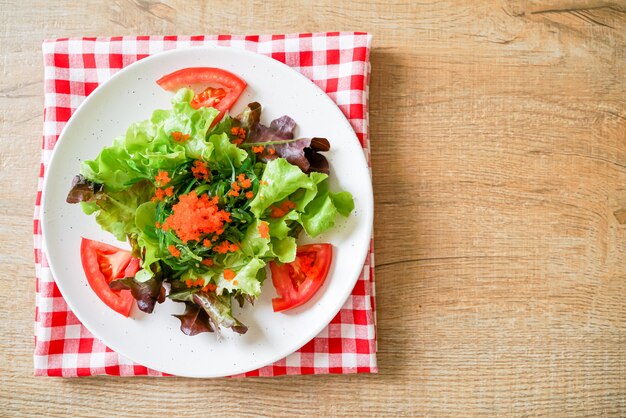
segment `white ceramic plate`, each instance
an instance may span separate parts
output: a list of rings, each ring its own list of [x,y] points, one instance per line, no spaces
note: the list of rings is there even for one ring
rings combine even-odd
[[[127,67],[98,88],[85,100],[66,125],[52,155],[43,190],[43,226],[44,243],[52,272],[67,303],[79,319],[98,339],[117,352],[142,365],[170,374],[194,377],[216,377],[242,373],[270,364],[292,353],[316,336],[336,314],[351,292],[360,273],[370,242],[373,211],[373,198],[369,173],[363,152],[349,123],[334,103],[312,82],[287,66],[267,57],[242,50],[218,47],[204,47],[170,51],[152,56]],[[153,315],[144,314],[135,307],[130,318],[125,318],[104,305],[89,287],[81,266],[79,251],[81,236],[128,248],[100,229],[93,218],[83,214],[79,206],[65,203],[65,197],[82,160],[95,158],[102,147],[111,143],[114,137],[121,135],[132,122],[147,119],[155,109],[167,108],[172,94],[161,89],[154,81],[178,68],[210,66],[223,68],[242,77],[249,85],[231,112],[236,115],[248,102],[257,101],[263,105],[262,121],[266,123],[286,113],[297,121],[297,135],[303,137],[327,137],[331,143],[331,150],[326,154],[331,166],[331,189],[349,191],[354,195],[356,209],[348,219],[339,218],[336,228],[312,241],[303,238],[300,242],[331,242],[334,247],[334,260],[325,284],[311,301],[287,314],[272,312],[271,300],[276,294],[269,279],[265,281],[261,298],[254,306],[234,307],[234,315],[250,328],[244,336],[225,329],[219,342],[214,334],[206,333],[189,338],[179,330],[179,321],[171,315],[183,312],[185,305],[169,301],[157,306]]]

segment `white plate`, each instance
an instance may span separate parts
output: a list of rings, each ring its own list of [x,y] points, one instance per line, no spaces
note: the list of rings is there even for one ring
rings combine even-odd
[[[218,47],[204,47],[170,51],[144,59],[122,70],[98,88],[85,100],[66,125],[54,150],[43,189],[43,227],[44,243],[52,272],[67,303],[82,323],[102,342],[117,352],[142,365],[170,374],[193,377],[219,377],[246,372],[269,364],[287,356],[315,337],[330,321],[349,296],[361,271],[370,243],[373,211],[373,198],[370,178],[364,154],[350,125],[336,105],[312,82],[287,66],[267,57],[243,50]],[[215,334],[205,333],[190,338],[179,330],[179,320],[170,315],[183,312],[184,305],[169,301],[157,306],[151,315],[142,313],[135,307],[130,318],[125,318],[106,307],[90,289],[81,266],[79,252],[81,236],[128,248],[100,229],[93,218],[83,214],[79,206],[64,203],[73,176],[79,172],[80,161],[94,158],[102,147],[109,144],[133,122],[149,118],[154,109],[168,108],[171,93],[162,90],[154,81],[178,68],[210,66],[222,68],[241,76],[249,85],[233,110],[234,115],[252,100],[263,104],[262,121],[266,123],[286,113],[297,121],[297,135],[303,137],[320,136],[330,139],[332,149],[326,154],[331,166],[331,189],[349,190],[354,196],[356,209],[348,219],[338,218],[338,225],[331,232],[316,238],[313,242],[331,242],[334,246],[334,259],[326,282],[316,296],[305,305],[286,314],[272,312],[271,300],[276,294],[269,278],[264,283],[262,296],[255,306],[234,307],[234,315],[250,328],[244,336],[225,329],[223,340],[217,341]]]

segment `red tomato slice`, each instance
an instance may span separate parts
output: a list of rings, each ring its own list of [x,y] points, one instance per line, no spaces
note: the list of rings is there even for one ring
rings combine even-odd
[[[191,104],[196,109],[202,106],[209,107],[213,107],[220,111],[218,117],[213,121],[212,126],[219,122],[227,110],[231,108],[237,100],[247,85],[246,82],[230,72],[218,68],[208,67],[193,67],[179,70],[169,74],[156,81],[164,89],[170,91],[175,91],[183,87],[190,87],[193,85],[202,85],[207,89],[197,94]]]
[[[296,258],[293,262],[280,265],[274,262],[269,263],[272,276],[272,283],[280,297],[272,299],[273,311],[278,312],[288,310],[308,302],[320,288],[326,279],[332,260],[332,244],[312,244],[298,247]]]
[[[195,110],[201,107],[216,107],[227,94],[225,90],[221,88],[216,88],[208,87],[207,89],[195,95],[193,99],[190,104]]]
[[[113,280],[125,277],[132,272],[133,277],[139,267],[139,260],[132,258],[130,252],[96,241],[83,238],[81,244],[81,261],[89,284],[98,297],[108,306],[112,309],[128,318],[134,299],[129,290],[123,290],[119,291],[110,289],[108,284]]]
[[[127,277],[134,277],[137,272],[139,271],[140,267],[140,260],[137,258],[132,258],[130,262],[125,269],[122,278]]]

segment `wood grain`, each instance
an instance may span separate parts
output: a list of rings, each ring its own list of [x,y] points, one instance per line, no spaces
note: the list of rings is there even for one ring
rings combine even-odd
[[[0,124],[2,135],[0,146],[0,284],[4,290],[0,318],[0,416],[147,416],[151,414],[184,416],[331,415],[375,416],[474,415],[625,416],[626,406],[626,3],[614,1],[482,1],[447,0],[347,2],[325,1],[186,2],[182,1],[37,2],[0,1],[2,32],[0,36]],[[141,34],[268,33],[328,30],[369,30],[374,36],[370,108],[376,217],[379,375],[286,377],[272,379],[208,380],[100,377],[62,380],[32,377],[34,276],[31,221],[39,160],[43,101],[41,40],[51,37]]]

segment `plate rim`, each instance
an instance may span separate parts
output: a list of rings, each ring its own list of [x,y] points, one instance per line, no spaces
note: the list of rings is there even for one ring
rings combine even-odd
[[[126,73],[128,69],[143,65],[149,65],[150,61],[160,59],[164,56],[186,53],[191,50],[201,49],[209,51],[216,50],[223,50],[263,60],[272,65],[289,70],[299,78],[313,87],[320,95],[337,113],[349,128],[351,139],[355,141],[363,151],[357,157],[367,169],[368,176],[362,184],[364,188],[363,196],[366,197],[359,207],[360,215],[365,217],[364,227],[366,228],[364,235],[369,237],[365,250],[353,260],[360,265],[364,265],[370,250],[373,229],[374,203],[371,169],[367,163],[364,149],[360,143],[349,120],[334,101],[316,84],[312,80],[288,65],[263,54],[242,48],[212,45],[186,46],[156,53],[125,66],[99,85],[82,101],[65,124],[58,138],[50,155],[46,173],[47,175],[59,152],[59,145],[62,141],[66,141],[65,135],[69,127],[78,121],[84,108],[104,91],[109,83]],[[309,332],[286,353],[281,353],[270,357],[270,359],[252,367],[239,367],[232,373],[225,374],[221,373],[211,374],[203,373],[193,374],[168,371],[158,367],[146,366],[157,371],[182,377],[203,378],[212,378],[238,375],[270,365],[294,353],[316,337],[332,320],[336,316],[352,293],[363,269],[351,280],[352,284],[347,292],[337,299],[336,307],[328,311],[333,314],[326,314],[324,321],[320,321],[317,326],[310,328]],[[54,264],[49,257],[49,268],[53,278],[68,307],[86,329],[97,339],[117,353],[140,365],[145,365],[135,357],[129,355],[119,348],[116,342],[104,341],[97,332],[92,331],[95,327],[89,327],[90,320],[85,320],[85,316],[76,310],[73,302],[65,296],[64,286],[58,283]],[[46,230],[48,186],[52,176],[45,175],[43,180],[40,210],[40,215],[42,234],[42,253],[44,247],[49,248],[49,239]]]

